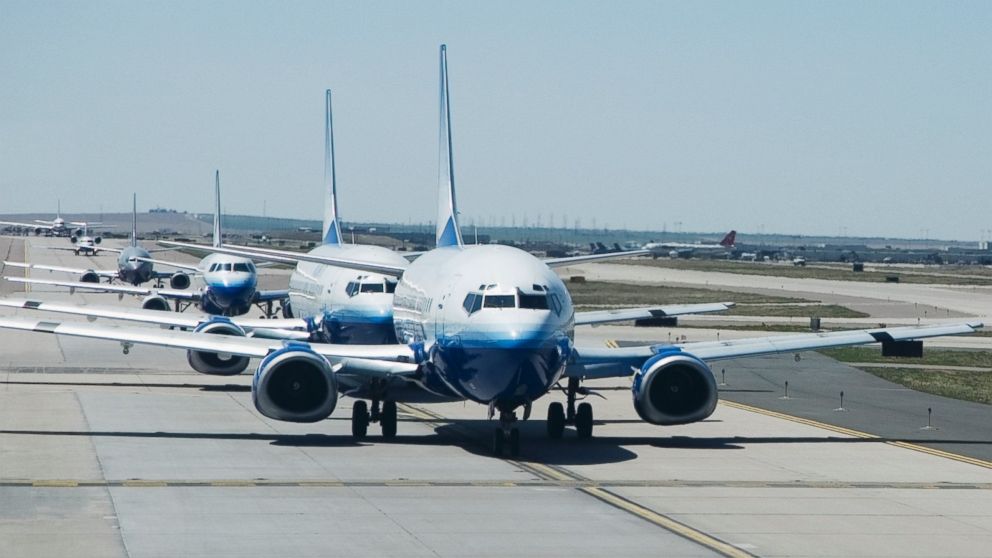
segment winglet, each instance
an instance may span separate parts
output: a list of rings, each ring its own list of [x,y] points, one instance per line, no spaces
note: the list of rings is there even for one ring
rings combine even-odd
[[[449,92],[446,53],[446,45],[441,44],[440,49],[440,108],[439,153],[438,208],[438,216],[436,224],[436,243],[438,247],[464,245],[458,223],[453,166]]]
[[[215,206],[214,213],[213,234],[212,247],[221,247],[222,243],[221,218],[220,184],[219,177],[219,170],[215,170]]]
[[[326,92],[325,135],[325,154],[324,177],[326,192],[323,228],[323,244],[340,245],[342,236],[338,219],[336,191],[336,179],[334,149],[331,90],[329,88]]]
[[[131,235],[131,239],[130,244],[133,248],[137,246],[137,221],[136,198],[136,193],[133,193],[132,221]]]

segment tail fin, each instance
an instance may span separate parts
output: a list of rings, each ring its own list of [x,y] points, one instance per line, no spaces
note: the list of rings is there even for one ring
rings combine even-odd
[[[731,230],[720,242],[719,244],[724,247],[730,248],[735,246],[736,234],[736,230]]]
[[[219,176],[219,170],[215,170],[215,204],[213,230],[213,239],[212,243],[213,247],[220,247],[222,244],[221,217],[220,185]]]
[[[334,150],[331,90],[327,89],[326,94],[325,135],[325,159],[324,180],[326,191],[323,227],[323,244],[340,245],[342,237],[338,216],[336,194],[336,179]]]
[[[436,225],[436,243],[438,247],[464,245],[458,223],[453,166],[451,135],[450,108],[446,52],[446,45],[442,44],[440,48],[440,114],[439,147],[438,214]]]
[[[133,193],[132,221],[130,246],[137,247],[137,221],[136,198],[136,193]]]
[[[56,218],[60,218],[61,216],[61,206],[60,199],[58,199],[57,202],[57,214]]]

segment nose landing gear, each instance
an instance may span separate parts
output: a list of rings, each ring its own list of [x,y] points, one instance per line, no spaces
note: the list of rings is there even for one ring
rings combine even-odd
[[[520,437],[519,430],[515,425],[517,421],[516,413],[513,411],[500,410],[500,426],[493,430],[492,445],[492,451],[495,456],[502,456],[505,449],[511,458],[519,455],[520,449]]]

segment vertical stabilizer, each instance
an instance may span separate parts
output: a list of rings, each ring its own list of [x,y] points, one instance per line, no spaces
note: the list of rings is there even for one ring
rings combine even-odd
[[[340,245],[342,239],[340,226],[338,219],[336,188],[336,179],[334,149],[331,90],[327,89],[326,94],[325,125],[325,159],[324,166],[325,204],[323,224],[323,244]]]
[[[215,202],[212,245],[215,247],[220,247],[222,243],[221,218],[220,184],[219,177],[219,170],[215,170]]]
[[[57,202],[57,213],[56,218],[60,218],[61,216],[61,206],[60,199],[58,199]]]
[[[436,243],[438,247],[464,245],[458,223],[453,169],[449,92],[446,53],[446,45],[440,45],[440,112],[439,147],[438,214],[436,229]]]
[[[133,193],[132,221],[130,246],[137,247],[137,221],[136,198],[136,193]]]

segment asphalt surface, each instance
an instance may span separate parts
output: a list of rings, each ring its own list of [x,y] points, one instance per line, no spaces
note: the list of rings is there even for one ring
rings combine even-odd
[[[491,458],[486,446],[493,425],[482,406],[460,403],[400,407],[399,437],[387,442],[375,435],[356,443],[350,436],[351,399],[342,398],[330,419],[312,425],[271,421],[253,410],[249,375],[213,377],[191,373],[181,351],[139,346],[124,356],[117,344],[7,331],[0,336],[0,556],[516,556],[986,556],[992,544],[992,463],[969,462],[933,453],[925,447],[858,435],[724,403],[704,422],[666,429],[641,422],[631,407],[628,379],[590,383],[602,397],[591,397],[597,418],[594,438],[580,442],[570,428],[562,440],[547,440],[543,419],[549,402],[562,398],[555,392],[535,403],[533,419],[521,424],[523,447],[520,459]],[[836,404],[806,395],[816,368],[800,373],[790,358],[729,363],[724,397],[747,394],[761,404],[778,401],[777,372],[789,378],[793,397],[785,402],[830,414]],[[582,343],[639,337],[645,330],[610,326],[577,332]],[[49,239],[29,239],[29,261],[72,265],[74,256],[43,249]],[[32,290],[32,295],[92,303],[138,305],[134,299]],[[860,416],[862,403],[855,394],[845,415]],[[272,271],[266,281],[285,281],[285,272]],[[93,265],[113,265],[110,256],[97,256]],[[799,366],[818,366],[813,357]],[[898,419],[918,427],[920,420]]]

